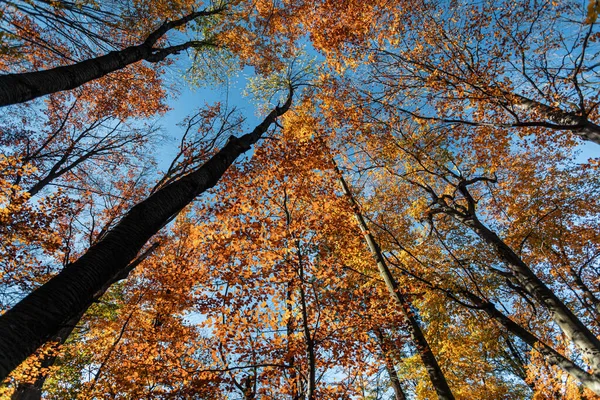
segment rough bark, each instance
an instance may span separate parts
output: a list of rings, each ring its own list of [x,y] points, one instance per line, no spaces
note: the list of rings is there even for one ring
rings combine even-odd
[[[88,306],[98,292],[130,263],[148,240],[197,196],[214,186],[237,157],[249,150],[276,120],[290,108],[293,92],[290,87],[290,94],[285,104],[281,107],[276,107],[253,131],[238,138],[232,136],[227,144],[197,170],[162,188],[132,208],[112,230],[75,262],[66,266],[59,274],[33,292],[0,317],[0,380],[6,378],[9,373],[30,355],[42,344],[63,328],[65,324]]]
[[[35,381],[31,383],[20,383],[15,391],[11,396],[11,400],[41,400],[43,386],[48,375],[40,373]],[[158,247],[159,243],[154,243],[132,262],[111,281],[106,284],[94,297],[94,301],[100,298],[109,288],[113,284],[127,277],[128,273],[136,267],[150,255]],[[64,344],[89,307],[88,307],[70,320],[65,325],[59,332],[51,337],[48,341],[54,342],[60,345]],[[45,357],[41,364],[41,368],[47,368],[53,365],[56,359],[55,355]]]
[[[34,382],[20,382],[11,397],[11,400],[41,400],[43,386],[48,375],[40,373]],[[64,343],[69,336],[85,312],[82,312],[67,322],[63,328],[61,328],[57,334],[53,335],[50,341],[55,342],[60,345],[64,344]],[[52,366],[56,359],[55,355],[45,356],[41,363],[41,368],[47,368]]]
[[[444,375],[425,337],[418,321],[414,313],[411,309],[411,305],[409,301],[402,292],[397,282],[389,269],[377,242],[369,230],[356,201],[341,173],[336,167],[340,183],[344,193],[348,198],[354,210],[356,219],[371,252],[375,258],[381,276],[384,280],[387,287],[392,297],[397,303],[402,314],[407,324],[408,331],[415,345],[423,363],[427,371],[433,386],[440,400],[450,400],[454,398]]]
[[[169,55],[176,53],[190,47],[196,47],[204,45],[208,46],[213,45],[209,42],[201,42],[191,41],[180,45],[159,49],[153,48],[157,41],[171,29],[182,26],[199,17],[217,14],[224,10],[220,8],[213,10],[207,10],[191,13],[180,19],[167,22],[150,34],[142,44],[130,47],[70,65],[34,72],[0,75],[0,106],[4,106],[24,102],[41,96],[74,88],[140,61],[145,60],[152,62],[161,61]]]
[[[581,139],[600,144],[600,126],[590,121],[585,117],[571,112],[567,112],[558,108],[549,106],[543,103],[518,95],[513,95],[516,100],[514,106],[515,108],[523,110],[536,112],[556,125],[556,129],[563,129],[568,130],[579,136]]]
[[[518,337],[534,349],[543,355],[545,360],[551,365],[557,366],[580,381],[586,387],[600,396],[600,377],[596,374],[589,374],[566,357],[557,352],[556,350],[542,341],[530,332],[499,311],[491,302],[484,301],[471,293],[468,297],[475,302],[478,307],[487,313],[489,317],[497,321],[501,324],[511,333]]]

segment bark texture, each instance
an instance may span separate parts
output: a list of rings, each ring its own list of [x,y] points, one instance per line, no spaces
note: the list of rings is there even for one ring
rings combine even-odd
[[[150,34],[142,44],[133,46],[98,57],[73,64],[41,71],[0,75],[0,106],[4,106],[28,101],[41,96],[74,88],[140,61],[145,60],[151,62],[161,61],[169,55],[174,54],[190,47],[208,46],[213,45],[209,42],[190,41],[177,46],[156,49],[154,47],[158,40],[170,30],[184,25],[197,18],[220,13],[224,10],[220,8],[213,10],[207,10],[191,13],[180,19],[167,22]]]
[[[473,229],[482,239],[493,247],[498,255],[509,265],[517,282],[540,303],[545,306],[556,323],[565,334],[586,356],[591,364],[597,371],[600,367],[600,341],[581,321],[556,295],[545,283],[540,280],[523,260],[502,240],[475,217],[462,220],[465,224]]]
[[[293,91],[290,87],[289,97],[283,107],[276,107],[253,131],[238,138],[232,136],[226,145],[197,170],[164,187],[133,207],[111,231],[74,263],[68,265],[56,276],[29,295],[0,317],[0,380],[6,378],[9,373],[37,349],[41,345],[63,328],[67,322],[86,309],[103,287],[121,273],[136,256],[145,243],[197,196],[214,186],[237,157],[249,150],[278,118],[288,110],[291,105]]]
[[[11,397],[11,400],[40,400],[42,397],[42,391],[47,375],[40,373],[34,382],[19,383],[17,388]],[[94,297],[94,301],[98,300],[109,289],[111,285],[127,277],[129,273],[150,255],[158,247],[159,243],[154,243],[132,262],[111,281],[106,284]],[[64,344],[91,304],[66,323],[64,327],[59,330],[57,334],[53,335],[49,340],[60,345]],[[52,366],[56,360],[56,355],[51,355],[45,357],[41,364],[42,369]]]

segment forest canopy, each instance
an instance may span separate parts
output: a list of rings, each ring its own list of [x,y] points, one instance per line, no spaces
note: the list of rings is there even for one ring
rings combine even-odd
[[[293,0],[3,0],[0,11],[0,398],[19,400],[46,399],[369,399],[600,399],[600,37],[598,0],[396,0]]]

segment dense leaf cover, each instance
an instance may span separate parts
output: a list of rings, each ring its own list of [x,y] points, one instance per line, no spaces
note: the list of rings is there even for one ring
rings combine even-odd
[[[420,0],[415,1],[195,0],[5,0],[0,7],[0,247],[0,397],[16,399],[366,399],[600,399],[600,118],[598,1]],[[256,97],[259,122],[223,103],[201,104],[177,126],[160,127],[160,120],[187,86],[217,85],[250,68],[254,73],[246,91]],[[176,150],[161,148],[165,131],[180,132]]]

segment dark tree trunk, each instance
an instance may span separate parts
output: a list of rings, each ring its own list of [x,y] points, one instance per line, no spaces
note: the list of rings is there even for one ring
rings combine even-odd
[[[238,138],[231,137],[226,145],[197,170],[162,188],[140,203],[133,207],[111,231],[99,242],[93,246],[81,257],[45,284],[33,292],[0,317],[0,380],[2,380],[41,345],[63,328],[67,322],[86,309],[103,287],[122,271],[134,258],[147,241],[197,196],[214,186],[237,157],[250,149],[276,120],[280,116],[288,110],[291,104],[293,92],[290,87],[290,93],[285,105],[274,109],[253,131]]]
[[[194,12],[178,20],[167,22],[150,34],[142,44],[129,47],[119,51],[114,51],[102,56],[69,65],[41,71],[0,75],[0,106],[4,106],[24,102],[45,95],[75,88],[132,64],[144,60],[152,62],[161,61],[167,56],[190,47],[201,45],[212,45],[207,42],[188,42],[182,45],[174,46],[163,49],[153,48],[158,40],[171,29],[182,26],[199,17],[217,14],[224,10],[220,8],[215,10]]]
[[[406,396],[400,384],[400,381],[394,364],[393,359],[390,355],[391,351],[389,343],[382,330],[378,328],[376,328],[373,330],[378,340],[380,349],[381,349],[385,365],[390,381],[390,383],[394,391],[394,396],[395,400],[406,400]]]
[[[33,383],[26,383],[20,382],[11,397],[11,400],[40,400],[42,395],[42,389],[48,375],[40,373]],[[85,311],[83,311],[70,320],[60,329],[58,333],[52,336],[49,341],[56,342],[58,346],[63,344],[72,332],[83,315]],[[53,365],[56,359],[56,355],[48,355],[42,360],[41,365],[42,368],[47,368]]]
[[[11,400],[41,400],[43,386],[46,380],[47,375],[40,373],[33,383],[19,383],[17,388],[11,397]],[[94,301],[98,299],[108,290],[110,286],[118,281],[126,278],[131,270],[135,268],[151,254],[158,247],[159,243],[154,243],[131,263],[112,280],[105,285],[95,296]],[[50,342],[54,342],[58,345],[64,344],[89,307],[88,307],[66,323],[64,327],[56,334],[49,339]],[[41,364],[42,368],[46,368],[52,366],[56,360],[56,355],[51,355],[45,357]]]

